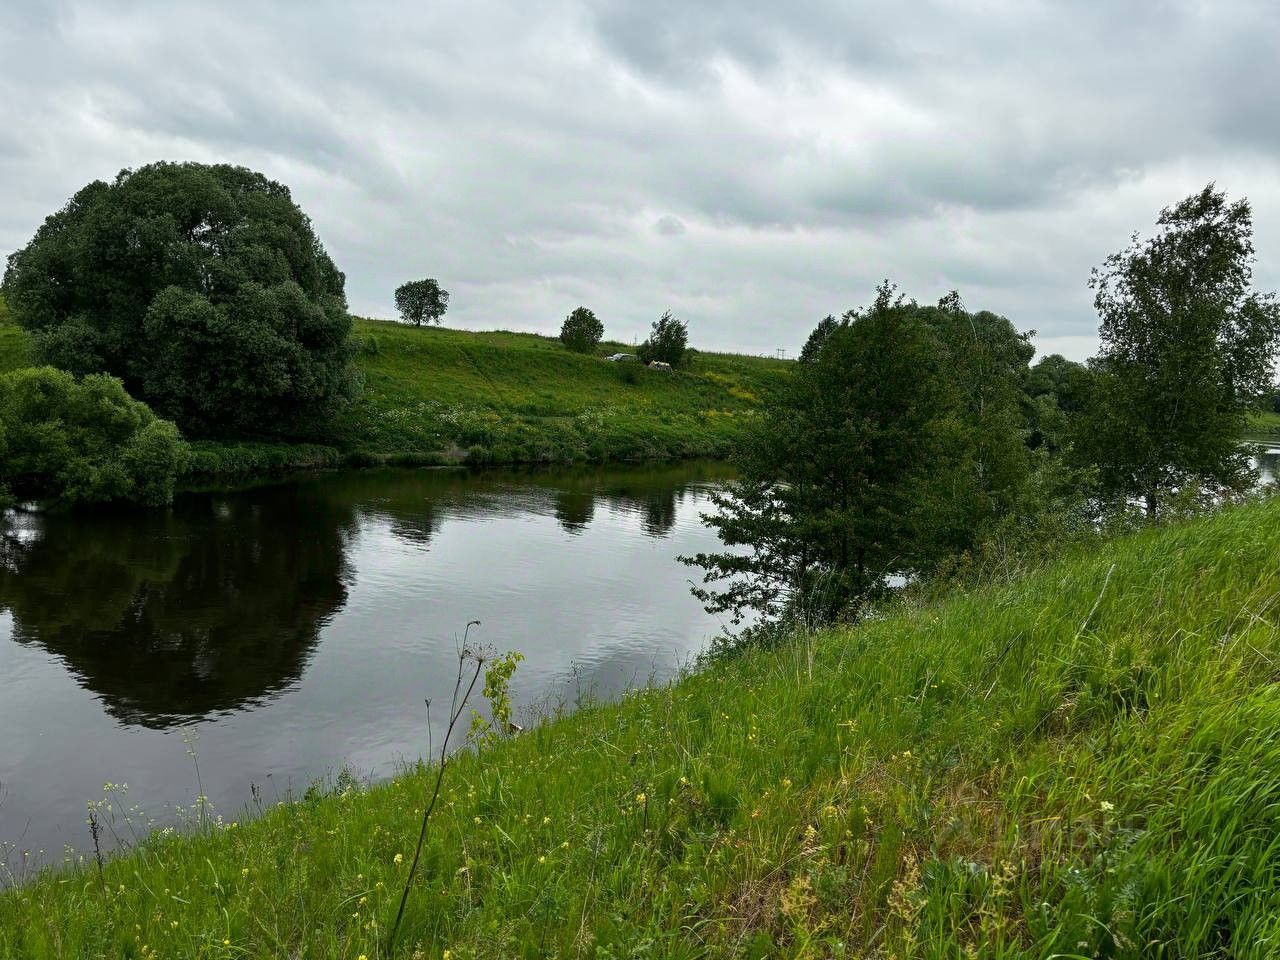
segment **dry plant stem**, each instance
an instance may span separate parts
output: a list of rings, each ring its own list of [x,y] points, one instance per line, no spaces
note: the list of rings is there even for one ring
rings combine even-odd
[[[89,810],[89,824],[94,850],[100,884],[105,891],[104,862],[100,842],[100,827],[95,810]]]
[[[465,690],[461,695],[465,664],[470,654],[466,646],[466,639],[470,626],[479,625],[479,621],[472,621],[467,624],[462,647],[458,655],[458,671],[451,701],[449,721],[442,742],[437,772],[430,800],[424,810],[418,839],[406,879],[396,917],[391,929],[388,942],[388,955],[393,953],[396,939],[425,840],[429,819],[438,800],[446,767],[448,763],[448,747],[452,732],[463,712],[484,665],[484,657],[475,657],[475,669]]]

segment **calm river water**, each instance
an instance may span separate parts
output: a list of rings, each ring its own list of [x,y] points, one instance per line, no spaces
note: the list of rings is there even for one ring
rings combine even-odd
[[[672,466],[474,474],[459,470],[405,470],[338,473],[240,493],[181,496],[170,510],[49,516],[16,515],[0,523],[0,858],[20,877],[24,863],[60,861],[66,845],[89,847],[85,802],[103,798],[104,782],[128,783],[127,799],[163,824],[199,793],[185,738],[198,732],[195,748],[204,792],[229,820],[240,815],[257,784],[269,802],[348,765],[362,777],[383,777],[426,752],[423,698],[447,702],[456,665],[455,642],[469,619],[483,622],[472,639],[525,654],[512,688],[518,701],[573,700],[579,690],[605,696],[672,675],[720,628],[688,591],[689,570],[675,556],[716,546],[715,537],[698,522],[709,492],[728,475],[723,465],[685,464]]]

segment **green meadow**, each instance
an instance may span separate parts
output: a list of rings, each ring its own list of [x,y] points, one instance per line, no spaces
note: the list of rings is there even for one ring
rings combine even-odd
[[[309,445],[245,440],[228,442],[196,441],[188,482],[216,482],[267,473],[347,464],[558,463],[725,457],[764,399],[786,375],[787,362],[751,356],[694,352],[687,367],[673,372],[654,371],[633,363],[610,363],[605,355],[634,349],[618,343],[603,343],[597,356],[568,352],[557,339],[532,334],[409,327],[395,322],[356,319],[354,334],[364,387],[360,400],[332,427],[332,435]],[[30,364],[28,336],[16,326],[0,323],[0,372]]]
[[[527,732],[461,757],[447,769],[395,955],[404,958],[543,957],[1275,957],[1280,938],[1280,579],[1280,501],[1272,500],[1098,544],[1016,577],[930,600],[906,601],[864,624],[725,656],[674,684],[560,715],[554,709]],[[382,958],[434,770],[419,768],[372,788],[345,776],[293,802],[192,821],[186,835],[156,834],[98,870],[91,857],[76,859],[0,896],[0,957]]]
[[[635,350],[618,343],[602,343],[596,356],[568,352],[558,339],[525,333],[459,331],[358,318],[354,333],[360,348],[358,363],[365,380],[364,397],[338,426],[339,445],[356,456],[374,460],[433,455],[476,462],[558,462],[726,456],[745,423],[785,375],[786,362],[749,356],[696,352],[685,369],[663,372],[603,359],[608,354]]]

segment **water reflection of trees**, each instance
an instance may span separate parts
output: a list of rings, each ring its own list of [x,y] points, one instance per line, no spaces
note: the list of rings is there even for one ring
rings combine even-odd
[[[445,520],[531,514],[554,516],[564,530],[575,534],[590,525],[602,503],[615,512],[635,517],[647,536],[664,536],[671,530],[691,484],[725,479],[725,467],[681,465],[472,473],[462,470],[397,470],[342,473],[240,494],[184,496],[169,510],[0,517],[0,609],[12,612],[14,640],[45,649],[62,659],[83,686],[97,694],[109,712],[124,721],[157,728],[252,704],[299,680],[325,623],[346,603],[349,576],[346,553],[356,531],[375,521],[399,540],[425,547]]]
[[[708,463],[618,467],[578,468],[571,470],[546,470],[512,474],[513,479],[549,490],[554,498],[554,514],[567,532],[577,533],[591,522],[597,504],[602,502],[615,512],[637,516],[644,532],[651,537],[663,537],[674,527],[680,507],[693,487],[703,483],[724,481],[732,476],[732,471],[721,464]]]
[[[356,503],[359,515],[381,519],[396,538],[425,546],[446,518],[465,519],[525,512],[552,514],[566,532],[576,534],[591,524],[601,503],[618,513],[636,516],[647,536],[663,537],[673,528],[682,502],[695,484],[727,480],[733,472],[721,463],[679,463],[671,464],[496,470],[475,473],[462,469],[368,471],[338,475],[319,482],[325,495],[340,501]]]
[[[182,498],[172,510],[51,516],[9,522],[0,556],[0,607],[11,610],[15,640],[45,648],[62,659],[82,685],[96,693],[110,713],[127,722],[158,728],[246,705],[290,685],[300,677],[324,623],[346,602],[346,543],[353,528],[353,513],[330,500],[301,496],[293,488],[280,488],[235,496]]]

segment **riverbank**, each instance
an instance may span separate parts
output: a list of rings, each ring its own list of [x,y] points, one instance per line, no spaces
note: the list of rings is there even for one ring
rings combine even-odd
[[[1280,440],[1280,412],[1257,412],[1251,416],[1248,433],[1250,437],[1270,438]]]
[[[1177,948],[1179,955],[1265,956],[1280,930],[1280,858],[1273,841],[1280,828],[1280,696],[1277,692],[1280,500],[1114,541],[1016,580],[899,611],[872,623],[724,660],[670,687],[636,693],[617,705],[591,705],[452,765],[431,828],[398,957],[621,956],[712,956],[915,955],[960,956],[1136,956]],[[370,789],[344,779],[297,802],[268,807],[253,821],[231,815],[188,837],[157,836],[97,872],[89,860],[0,895],[0,956],[382,957],[431,774],[420,770]]]
[[[674,372],[653,371],[634,363],[609,363],[603,355],[635,349],[623,344],[602,344],[598,355],[572,354],[555,338],[513,332],[475,332],[432,327],[416,328],[393,322],[356,318],[353,334],[358,346],[357,363],[365,382],[361,399],[335,425],[326,443],[293,444],[251,441],[197,442],[183,485],[200,486],[344,465],[547,464],[726,457],[764,399],[786,376],[787,362],[754,356],[693,352],[687,367]],[[0,372],[30,363],[27,337],[18,327],[0,325]]]

